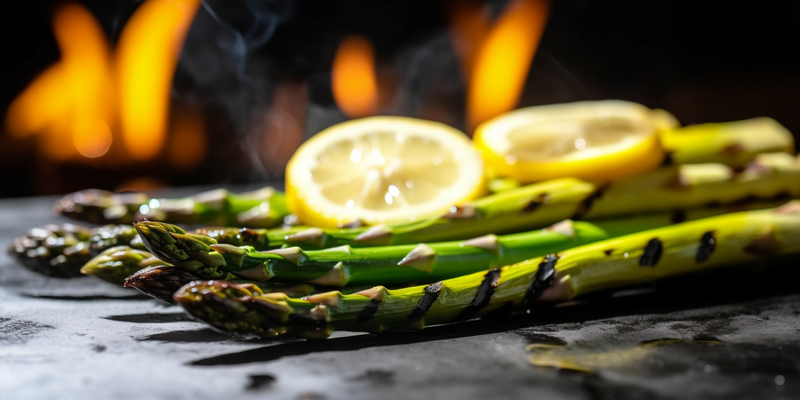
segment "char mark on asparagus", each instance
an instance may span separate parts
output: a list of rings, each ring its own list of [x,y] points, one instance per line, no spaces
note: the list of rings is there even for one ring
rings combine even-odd
[[[373,299],[369,301],[369,302],[357,317],[357,322],[362,323],[366,322],[372,318],[377,312],[379,307],[383,302],[379,300]]]
[[[443,286],[443,282],[439,282],[427,286],[424,290],[424,294],[417,303],[416,307],[414,309],[409,316],[410,319],[418,318],[425,314],[431,307],[436,301]]]
[[[703,234],[700,240],[700,245],[697,252],[696,259],[696,263],[701,263],[707,260],[711,256],[715,249],[716,245],[716,241],[713,230]]]
[[[531,302],[537,300],[545,290],[553,284],[555,276],[555,266],[558,260],[558,256],[555,254],[546,255],[538,267],[538,268],[522,302]]]
[[[483,280],[478,289],[475,297],[472,301],[459,315],[457,319],[468,319],[474,316],[475,314],[488,305],[493,295],[501,275],[501,271],[498,269],[492,269],[485,274]]]
[[[657,264],[661,257],[663,250],[663,244],[658,238],[654,238],[649,241],[645,247],[644,252],[639,261],[639,266],[646,267],[653,267]]]

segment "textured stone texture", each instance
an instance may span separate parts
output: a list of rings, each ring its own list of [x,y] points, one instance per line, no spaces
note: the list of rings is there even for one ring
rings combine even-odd
[[[42,277],[19,267],[4,254],[0,256],[0,392],[3,399],[141,399],[164,398],[388,399],[403,398],[450,399],[524,398],[539,399],[713,399],[718,398],[783,399],[800,398],[800,301],[792,262],[785,270],[740,269],[725,279],[713,275],[664,283],[658,286],[604,295],[562,307],[536,309],[527,314],[429,328],[421,332],[377,335],[337,334],[325,342],[288,339],[269,341],[227,337],[188,319],[178,307],[163,305],[132,292],[88,278],[65,280]],[[65,222],[49,214],[54,197],[0,201],[0,245],[4,248],[27,228],[50,222]],[[592,373],[532,366],[528,357],[585,368]],[[529,344],[566,343],[566,346],[525,350]],[[659,339],[677,339],[641,345]]]

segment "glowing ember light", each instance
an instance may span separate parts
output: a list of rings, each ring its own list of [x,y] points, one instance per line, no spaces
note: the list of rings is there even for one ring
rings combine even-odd
[[[168,158],[172,165],[179,169],[185,170],[189,170],[198,166],[204,158],[207,151],[207,144],[202,114],[197,109],[184,108],[174,109],[170,129],[170,136],[168,150]]]
[[[111,130],[105,122],[99,119],[87,119],[77,126],[73,136],[73,142],[79,153],[85,157],[90,158],[96,158],[105,154],[110,148],[112,141],[112,137]]]
[[[368,40],[361,36],[350,36],[342,42],[333,61],[332,80],[332,88],[334,97],[339,107],[347,116],[354,118],[366,116],[374,113],[378,104],[378,93],[375,72],[373,48]]]
[[[548,1],[544,0],[512,0],[505,9],[481,47],[470,80],[467,103],[468,126],[475,127],[480,123],[514,108],[519,100],[532,61],[545,27],[549,9]]]
[[[154,157],[164,144],[170,90],[175,67],[187,32],[200,4],[200,0],[148,0],[141,5],[127,23],[119,39],[116,62],[119,82],[121,113],[120,118],[126,146],[132,156],[137,159],[146,159]]]

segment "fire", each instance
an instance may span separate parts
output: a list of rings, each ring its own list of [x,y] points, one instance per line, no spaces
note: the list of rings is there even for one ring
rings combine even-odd
[[[117,131],[121,128],[123,149],[135,159],[151,158],[160,152],[164,145],[169,109],[169,94],[174,69],[187,31],[200,4],[200,0],[148,0],[139,7],[121,33],[117,50],[114,54],[100,26],[90,12],[79,4],[69,3],[60,7],[55,14],[53,22],[54,33],[61,53],[61,59],[35,79],[11,104],[6,115],[6,127],[10,134],[17,137],[39,134],[43,136],[42,145],[45,154],[56,161],[69,159],[79,155],[88,158],[101,157],[111,149]]]
[[[9,108],[7,119],[7,128],[10,134],[20,137],[39,131],[48,138],[43,142],[45,153],[58,160],[62,160],[73,156],[76,152],[87,157],[97,157],[103,155],[112,144],[108,125],[113,123],[111,87],[111,50],[100,26],[86,9],[76,4],[67,4],[58,10],[53,21],[54,33],[62,56],[61,60],[37,77],[21,95],[16,98]]]
[[[351,118],[367,116],[375,112],[378,104],[378,93],[375,69],[374,51],[369,41],[362,36],[354,35],[347,38],[340,44],[333,63],[332,78],[332,87],[334,99],[344,113]]]
[[[149,0],[141,5],[127,23],[119,39],[116,62],[121,107],[120,111],[121,125],[126,146],[132,156],[137,159],[149,159],[156,155],[164,144],[169,104],[169,94],[174,70],[187,32],[200,4],[200,0]]]
[[[467,102],[467,124],[473,128],[480,123],[500,114],[513,109],[518,103],[532,61],[545,27],[550,6],[546,0],[512,0],[482,43],[475,58],[474,64],[467,69],[470,73]],[[466,14],[468,18],[475,18],[475,14]]]

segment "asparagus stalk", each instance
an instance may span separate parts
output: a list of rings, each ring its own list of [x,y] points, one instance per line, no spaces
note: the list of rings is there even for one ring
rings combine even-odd
[[[201,278],[190,272],[166,264],[158,266],[152,266],[139,270],[124,280],[124,286],[134,288],[146,295],[158,300],[174,304],[173,294],[183,286]],[[291,297],[298,297],[311,295],[318,292],[317,287],[307,284],[296,284],[253,282],[242,280],[233,280],[238,284],[250,287],[257,287],[261,292],[274,293],[283,293]]]
[[[79,271],[83,274],[93,276],[116,285],[123,285],[127,277],[142,269],[149,267],[162,267],[169,266],[169,264],[154,257],[149,252],[126,246],[117,246],[108,249],[86,262]]]
[[[201,278],[193,273],[175,267],[152,256],[149,252],[136,249],[126,246],[117,246],[106,250],[86,263],[81,270],[82,274],[91,275],[114,284],[135,288],[144,294],[161,301],[173,303],[172,295],[182,286]],[[271,292],[281,292],[291,296],[300,296],[309,295],[318,291],[316,287],[306,284],[287,284],[271,283],[258,283],[262,291]],[[226,277],[240,284],[249,284],[254,282],[238,279],[234,276],[230,275]]]
[[[92,229],[70,224],[49,225],[29,230],[25,235],[15,239],[7,251],[23,265],[36,272],[51,276],[66,278],[81,276],[80,268],[93,258],[108,248],[123,245],[129,246],[141,250],[146,250],[134,227],[130,225],[109,225]],[[191,234],[208,236],[214,239],[216,243],[225,243],[237,246],[249,245],[260,251],[280,246],[287,234],[295,231],[290,229],[277,229],[269,231],[262,229],[206,227],[194,230]],[[110,281],[121,284],[126,274],[121,277],[114,276]],[[91,276],[93,269],[88,269]],[[117,274],[124,274],[124,269]]]
[[[283,334],[293,334],[314,338],[325,338],[334,330],[377,332],[393,329],[422,329],[427,325],[445,323],[485,316],[501,309],[529,307],[537,302],[565,301],[595,291],[651,282],[659,279],[744,263],[764,261],[777,256],[800,253],[800,202],[791,202],[777,209],[728,214],[641,232],[574,248],[563,252],[527,260],[520,263],[421,286],[392,290],[379,286],[352,294],[344,294],[336,291],[298,298],[275,293],[265,294],[255,288],[222,281],[195,282],[180,289],[173,297],[189,314],[223,331],[267,337]]]
[[[259,281],[301,282],[338,287],[349,285],[370,285],[378,282],[388,285],[404,285],[448,278],[524,260],[539,255],[607,238],[607,233],[590,223],[566,220],[542,230],[503,236],[488,235],[470,240],[424,244],[387,246],[368,248],[352,248],[348,246],[318,250],[304,251],[296,247],[259,252],[248,246],[239,247],[222,244],[209,244],[206,238],[175,233],[166,224],[151,222],[136,223],[145,244],[154,255],[183,269],[197,273],[201,278],[217,278],[229,273],[241,278]]]
[[[776,121],[766,117],[760,117],[747,120],[721,123],[707,123],[666,130],[661,133],[660,138],[663,146],[668,155],[668,160],[676,164],[721,163],[736,168],[744,167],[761,153],[782,152],[790,153],[794,152],[794,140],[790,132]]]
[[[257,281],[303,282],[340,287],[355,285],[391,284],[402,285],[435,281],[517,262],[551,252],[639,231],[737,210],[721,207],[677,213],[673,212],[597,221],[593,223],[565,220],[541,230],[501,236],[491,234],[469,240],[423,244],[353,248],[347,245],[323,250],[305,250],[295,247],[260,252],[246,246],[239,247],[212,243],[207,238],[177,233],[178,228],[165,223],[147,222],[136,224],[146,245],[159,257],[183,269],[197,273],[200,278],[221,279],[225,275]],[[781,203],[757,203],[749,206],[773,207]]]
[[[125,224],[144,219],[163,221],[170,221],[186,224],[215,224],[223,226],[240,226],[245,225],[258,228],[268,228],[281,225],[288,214],[284,195],[270,186],[254,191],[238,194],[231,193],[223,189],[218,189],[179,199],[151,198],[144,193],[120,194],[94,189],[81,191],[70,194],[57,201],[53,210],[55,214],[93,223],[104,224],[110,223]]]
[[[441,217],[405,223],[359,228],[324,230],[313,228],[287,233],[283,240],[284,245],[312,249],[346,246],[367,247],[467,239],[488,234],[512,233],[544,227],[565,219],[598,220],[638,214],[664,212],[679,214],[704,206],[732,206],[752,200],[770,200],[800,197],[800,164],[795,157],[785,153],[760,154],[744,171],[737,172],[723,164],[695,164],[666,167],[646,174],[610,184],[598,184],[571,178],[558,179],[507,190],[453,207],[448,214]],[[721,209],[709,212],[725,212]]]
[[[122,225],[110,225],[92,229],[70,224],[62,225],[48,225],[31,229],[23,236],[16,238],[8,249],[8,253],[24,266],[36,272],[50,276],[64,278],[80,276],[80,268],[93,257],[108,248],[121,244],[129,244],[137,246],[133,239],[138,235],[136,231],[132,226]],[[139,240],[138,246],[145,248]]]

